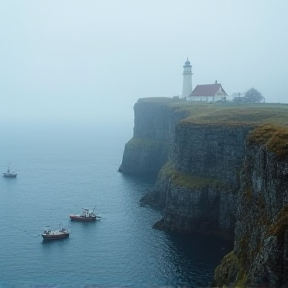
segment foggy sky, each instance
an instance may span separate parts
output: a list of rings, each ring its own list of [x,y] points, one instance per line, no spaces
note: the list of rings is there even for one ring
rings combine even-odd
[[[288,33],[288,0],[269,1],[257,0],[120,0],[0,0],[0,121],[29,121],[77,119],[96,121],[103,119],[133,120],[133,105],[140,97],[168,96],[181,95],[183,64],[188,56],[193,68],[193,89],[198,84],[211,84],[218,80],[229,95],[235,92],[244,92],[253,87],[262,93],[267,102],[288,102]]]

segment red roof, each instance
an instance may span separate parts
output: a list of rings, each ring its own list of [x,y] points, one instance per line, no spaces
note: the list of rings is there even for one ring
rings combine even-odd
[[[189,97],[206,96],[214,96],[218,91],[221,86],[221,84],[216,83],[218,84],[213,84],[197,85],[190,95]]]

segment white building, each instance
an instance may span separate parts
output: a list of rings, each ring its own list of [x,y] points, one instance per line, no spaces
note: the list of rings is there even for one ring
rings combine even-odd
[[[190,95],[186,98],[187,100],[192,101],[200,101],[213,102],[226,100],[227,94],[224,89],[223,89],[221,84],[217,83],[215,80],[215,84],[213,84],[197,85]]]
[[[187,59],[183,67],[183,80],[182,95],[182,99],[185,99],[191,94],[192,90],[192,67],[187,57]]]

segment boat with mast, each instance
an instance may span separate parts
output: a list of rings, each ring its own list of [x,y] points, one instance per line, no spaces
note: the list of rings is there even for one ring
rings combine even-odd
[[[45,230],[44,231],[41,235],[42,235],[44,241],[45,240],[54,240],[61,239],[69,237],[69,231],[63,227],[62,222],[60,225],[60,229],[55,230],[51,230],[49,226],[48,226],[49,228]]]
[[[96,205],[91,212],[88,208],[82,208],[82,210],[83,210],[81,214],[73,214],[69,215],[70,219],[73,221],[90,222],[98,220],[102,219],[101,218],[101,217],[95,214],[94,211],[96,207]]]
[[[3,177],[10,178],[16,178],[17,177],[17,173],[13,172],[15,171],[11,172],[10,169],[10,163],[9,163],[7,171],[3,173]]]

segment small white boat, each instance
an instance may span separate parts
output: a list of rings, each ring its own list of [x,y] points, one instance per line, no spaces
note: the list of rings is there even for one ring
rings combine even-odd
[[[10,163],[7,170],[7,171],[3,173],[3,177],[10,178],[16,178],[17,177],[17,173],[13,172],[10,171]]]
[[[69,237],[69,231],[63,227],[62,222],[60,225],[60,229],[56,230],[52,230],[49,228],[47,229],[41,234],[44,240],[54,240],[61,239]]]

